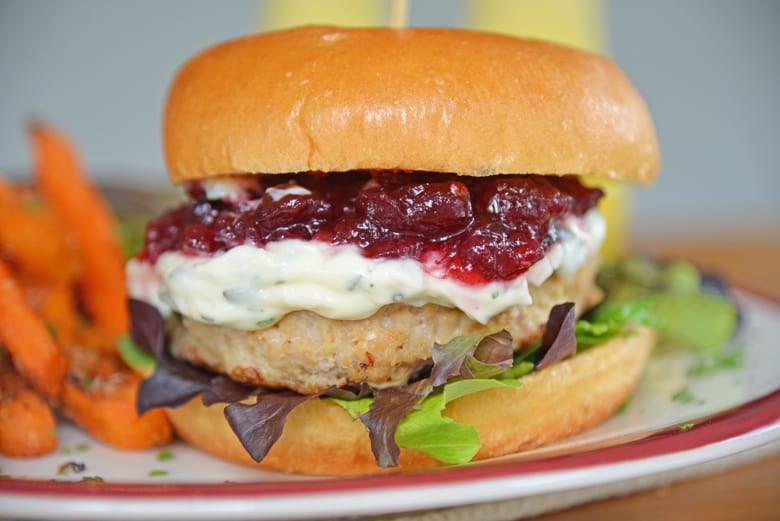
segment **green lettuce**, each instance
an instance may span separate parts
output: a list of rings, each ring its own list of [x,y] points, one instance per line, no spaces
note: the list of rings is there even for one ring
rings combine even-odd
[[[400,447],[421,451],[444,463],[457,464],[470,462],[481,447],[481,440],[475,427],[469,424],[461,424],[441,414],[448,403],[460,397],[499,387],[518,387],[522,384],[517,380],[475,379],[465,379],[444,384],[441,391],[428,396],[421,403],[419,409],[412,410],[399,425],[395,435],[396,441]]]
[[[611,320],[621,321],[623,315],[632,315],[632,321],[653,326],[659,330],[661,343],[679,345],[701,352],[717,352],[731,339],[738,324],[738,309],[728,293],[722,289],[726,286],[713,275],[703,276],[693,264],[680,261],[661,263],[639,256],[631,256],[602,270],[598,280],[606,292],[606,300],[586,318],[598,325],[591,329],[585,325],[578,326],[586,342],[593,342],[596,338],[587,338],[588,332],[596,335],[603,330],[608,335]]]
[[[138,372],[143,373],[151,372],[156,367],[156,360],[153,355],[144,351],[138,346],[134,342],[129,335],[123,335],[117,340],[117,345],[120,356],[127,366]]]
[[[423,399],[400,423],[395,434],[395,440],[400,447],[421,451],[445,463],[458,464],[470,462],[481,446],[481,441],[477,430],[471,425],[459,423],[441,414],[447,404],[456,399],[468,395],[499,387],[518,387],[522,384],[517,379],[489,379],[476,378],[451,381]],[[374,398],[365,397],[354,400],[328,397],[326,399],[344,408],[353,420],[357,420],[368,411]]]

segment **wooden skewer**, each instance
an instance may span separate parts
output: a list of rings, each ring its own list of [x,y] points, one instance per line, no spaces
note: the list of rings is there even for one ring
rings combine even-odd
[[[392,0],[391,5],[390,21],[389,26],[396,28],[402,28],[408,26],[409,0]]]

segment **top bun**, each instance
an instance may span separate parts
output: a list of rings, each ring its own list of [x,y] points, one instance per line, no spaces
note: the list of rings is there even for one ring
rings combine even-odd
[[[360,169],[423,170],[482,176],[501,173],[588,174],[645,182],[653,179],[659,167],[658,145],[653,123],[643,99],[620,69],[606,58],[554,44],[494,34],[451,29],[305,27],[251,36],[222,43],[196,56],[179,71],[170,90],[164,120],[164,147],[171,178],[177,182],[227,174],[320,171],[336,172]]]

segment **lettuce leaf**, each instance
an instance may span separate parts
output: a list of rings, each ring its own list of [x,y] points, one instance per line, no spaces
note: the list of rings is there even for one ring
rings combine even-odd
[[[525,360],[518,359],[513,365],[513,366],[497,377],[499,380],[517,379],[532,372],[535,368],[535,364]]]
[[[713,274],[701,273],[693,264],[680,261],[661,263],[645,257],[632,256],[602,270],[598,280],[608,295],[605,302],[587,317],[593,327],[580,325],[579,332],[587,343],[597,342],[599,336],[610,335],[613,327],[619,328],[620,323],[630,315],[633,322],[654,326],[659,330],[661,343],[683,346],[699,352],[710,353],[718,351],[726,345],[737,329],[740,317],[739,310],[729,291],[726,283]]]
[[[435,344],[432,352],[433,366],[431,372],[430,379],[433,386],[439,386],[445,383],[451,377],[474,378],[487,378],[499,375],[512,365],[513,344],[511,335],[505,330],[489,335],[460,336],[443,345]]]
[[[612,304],[606,304],[590,313],[587,318],[578,320],[574,326],[574,331],[578,349],[582,350],[590,348],[603,343],[613,338],[626,334],[627,327],[631,324],[644,325],[659,327],[659,321],[652,312],[652,303],[646,299],[641,299]]]
[[[520,382],[516,380],[476,379],[468,379],[455,381],[444,385],[442,390],[425,398],[418,409],[412,410],[399,424],[395,436],[396,441],[400,447],[421,451],[444,463],[459,464],[468,462],[475,456],[481,446],[481,441],[476,428],[471,425],[458,423],[441,414],[448,403],[460,397],[499,387],[520,387]]]
[[[156,361],[154,356],[138,347],[132,339],[126,334],[119,337],[117,341],[117,346],[119,354],[125,364],[134,370],[140,373],[151,373],[155,367]]]
[[[395,437],[399,425],[408,415],[410,411],[420,403],[433,389],[429,379],[424,379],[405,385],[375,390],[374,399],[369,408],[368,412],[360,416],[360,420],[368,430],[372,451],[379,466],[384,467],[397,467],[400,454],[400,449]]]
[[[399,447],[421,451],[445,463],[460,464],[470,461],[481,447],[481,441],[475,427],[459,423],[441,414],[448,403],[460,397],[498,387],[520,387],[521,383],[514,378],[508,379],[464,379],[449,382],[436,391],[421,400],[417,408],[411,408],[400,421],[395,431],[395,441]],[[353,420],[357,420],[367,413],[374,401],[374,397],[365,397],[354,400],[330,397],[326,399],[344,408]],[[526,363],[524,369],[532,368],[532,364]]]
[[[575,321],[575,314],[574,303],[569,302],[552,306],[542,337],[540,352],[544,354],[536,365],[537,370],[554,364],[564,359],[575,355],[577,348],[576,338],[574,329]]]
[[[355,399],[347,399],[329,396],[321,398],[328,401],[329,401],[341,407],[349,414],[353,421],[359,419],[360,417],[368,412],[370,407],[373,402],[373,397],[371,396]]]
[[[663,293],[649,297],[653,312],[660,324],[661,341],[682,345],[701,352],[712,352],[720,350],[732,337],[738,321],[737,311],[733,303],[719,295],[710,293],[697,293],[685,294]]]
[[[290,391],[259,393],[255,403],[233,402],[225,408],[224,413],[226,419],[246,450],[255,461],[259,462],[263,460],[266,455],[281,435],[288,416],[291,411],[314,396],[301,395]]]

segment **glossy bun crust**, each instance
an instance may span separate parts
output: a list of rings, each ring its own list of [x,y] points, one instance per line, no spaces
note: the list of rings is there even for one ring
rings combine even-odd
[[[621,337],[522,378],[522,387],[492,389],[458,399],[447,406],[444,413],[457,421],[474,425],[480,433],[483,445],[475,459],[482,459],[514,453],[540,446],[588,429],[610,416],[630,395],[638,381],[655,339],[654,329],[641,328],[629,336]],[[425,454],[402,448],[399,468],[382,470],[375,464],[366,430],[360,421],[353,421],[344,409],[325,400],[313,399],[294,409],[288,418],[282,436],[259,466],[264,468],[294,473],[324,475],[354,475],[434,467],[442,465]],[[223,406],[203,407],[199,397],[178,408],[167,411],[180,436],[194,445],[223,458],[245,464],[257,465],[244,450],[223,416]]]
[[[483,176],[499,173],[590,174],[649,183],[659,169],[659,151],[653,123],[643,99],[620,69],[608,59],[558,45],[494,34],[451,29],[420,29],[305,27],[236,39],[216,46],[191,59],[179,72],[170,90],[164,120],[164,147],[171,178],[176,182],[237,173],[337,172],[359,169],[422,170]]]

